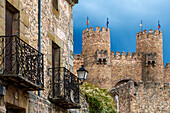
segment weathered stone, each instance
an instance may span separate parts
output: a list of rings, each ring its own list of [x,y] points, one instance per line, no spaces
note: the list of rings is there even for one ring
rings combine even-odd
[[[144,84],[140,84],[140,86],[135,86],[134,81],[133,84],[129,84],[128,87],[124,85],[118,89],[117,88],[111,93],[115,93],[119,95],[119,103],[119,108],[117,108],[120,112],[127,113],[132,112],[137,113],[143,111],[152,113],[153,112],[159,112],[157,111],[158,109],[160,113],[164,112],[166,113],[168,112],[170,108],[169,104],[170,98],[169,93],[168,93],[170,89],[169,86],[165,86],[169,88],[163,89],[161,86],[163,85],[159,85],[152,83],[147,84],[150,86],[145,86]],[[114,101],[117,102],[118,102],[118,101]]]
[[[16,26],[14,26],[15,29],[17,29],[18,26],[20,27],[20,32],[24,34],[25,33],[25,25],[21,21],[20,24],[17,26],[17,23],[16,23]],[[15,27],[16,27],[16,28]]]
[[[20,19],[23,24],[28,27],[29,23],[29,18],[28,14],[24,11],[22,11],[22,15],[20,15]]]
[[[5,18],[5,11],[4,7],[0,6],[0,18],[6,19]]]
[[[24,41],[29,44],[29,40],[27,38],[24,34],[20,32],[20,38]]]
[[[5,28],[0,26],[0,35],[3,36],[5,35]]]
[[[51,92],[52,86],[52,75],[49,71],[49,68],[51,68],[53,63],[52,60],[52,46],[53,46],[52,42],[57,45],[60,49],[59,57],[60,61],[59,67],[66,67],[66,63],[71,72],[72,70],[72,65],[73,59],[70,58],[73,56],[68,56],[69,50],[73,50],[73,46],[68,44],[68,36],[71,36],[71,33],[73,33],[73,25],[69,26],[69,23],[73,22],[73,18],[72,13],[72,8],[71,4],[68,4],[66,0],[63,0],[69,9],[66,10],[64,7],[60,7],[65,4],[59,0],[59,10],[58,11],[54,10],[53,6],[53,2],[48,0],[43,0],[45,1],[41,1],[41,32],[41,51],[44,55],[43,59],[44,75],[44,89],[41,93],[41,97],[37,96],[38,92],[37,91],[29,92],[29,98],[27,92],[21,88],[20,89],[15,86],[16,84],[10,86],[7,91],[8,94],[4,96],[3,104],[6,105],[7,102],[12,105],[16,105],[18,107],[27,110],[23,112],[29,113],[44,112],[48,113],[55,112],[65,113],[69,111],[56,105],[48,100],[49,92]],[[18,10],[19,13],[15,13],[13,16],[12,25],[12,35],[17,35],[24,41],[33,47],[33,48],[38,50],[38,0],[7,0],[10,5],[7,6],[9,10],[12,10],[11,5]],[[5,35],[5,0],[0,0],[0,23],[1,21],[0,30],[0,35]],[[18,89],[14,92],[13,89]],[[24,94],[20,94],[21,91]],[[27,68],[26,66],[22,69]],[[27,53],[30,54],[32,53]]]
[[[163,61],[163,47],[162,32],[157,30],[156,29],[155,34],[151,29],[148,34],[147,31],[137,33],[136,38],[136,46],[137,52],[129,53],[122,52],[116,51],[118,52],[110,52],[110,30],[103,27],[100,31],[100,27],[96,27],[96,31],[95,32],[92,27],[83,31],[82,42],[83,47],[81,55],[74,55],[74,66],[73,71],[76,75],[76,71],[80,68],[82,64],[84,64],[89,73],[88,74],[87,81],[101,88],[104,88],[108,90],[113,89],[111,88],[116,87],[115,94],[119,94],[119,102],[120,110],[117,110],[124,113],[137,112],[164,112],[162,111],[168,112],[170,106],[164,107],[167,105],[169,105],[169,97],[167,93],[169,89],[168,85],[164,86],[166,93],[162,95],[163,92],[159,90],[159,92],[155,92],[154,85],[155,82],[170,82],[170,67],[168,63],[165,67]],[[162,101],[162,109],[160,104],[154,104],[159,102]],[[135,97],[138,93],[140,96]],[[163,100],[164,97],[168,100]],[[157,105],[158,109],[155,107]],[[143,81],[142,83],[139,81]],[[143,86],[146,85],[146,87]]]
[[[0,2],[0,6],[4,8],[5,6],[5,0],[1,0]]]

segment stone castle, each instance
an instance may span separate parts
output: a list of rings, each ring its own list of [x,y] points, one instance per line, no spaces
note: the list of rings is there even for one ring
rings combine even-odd
[[[120,98],[116,100],[118,110],[117,112],[129,113],[130,112],[166,112],[170,111],[169,94],[168,96],[170,77],[170,64],[168,63],[164,67],[163,58],[163,41],[162,32],[158,30],[154,31],[150,29],[148,33],[146,30],[140,32],[136,34],[136,52],[130,53],[132,52],[127,52],[127,55],[124,51],[122,52],[116,52],[110,51],[110,32],[109,28],[101,27],[103,28],[98,27],[94,30],[92,26],[88,29],[83,30],[82,54],[75,54],[74,59],[74,73],[82,64],[89,72],[87,79],[87,81],[92,83],[100,88],[104,88],[110,90],[115,97],[116,95]],[[158,102],[158,100],[162,102],[163,109],[159,108],[161,105],[156,105],[158,108],[154,107],[154,102]],[[145,106],[152,104],[153,106],[150,106],[150,109]],[[141,105],[138,109],[137,107],[140,102]],[[153,96],[154,94],[154,98],[147,100]],[[144,94],[149,91],[148,95]],[[165,90],[160,90],[161,87]],[[160,85],[160,84],[166,83],[164,85]],[[147,85],[151,83],[153,85]],[[156,93],[161,95],[155,95]],[[143,109],[141,106],[144,105]],[[159,85],[154,85],[158,83]],[[154,109],[158,109],[157,111]],[[161,99],[164,98],[165,100]],[[146,109],[146,111],[143,110]]]

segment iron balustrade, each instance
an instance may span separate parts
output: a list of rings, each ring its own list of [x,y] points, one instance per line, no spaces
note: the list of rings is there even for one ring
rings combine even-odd
[[[51,96],[55,101],[55,99],[67,101],[69,103],[74,103],[78,104],[79,102],[79,78],[72,73],[70,71],[63,67],[58,67],[60,68],[51,68],[50,67],[49,72],[52,73],[52,86],[51,84],[52,88]]]
[[[43,54],[38,51],[25,42],[23,40],[16,36],[0,36],[0,76],[7,75],[17,75],[34,84],[34,85],[39,86],[42,88],[44,87],[44,83],[43,62]]]

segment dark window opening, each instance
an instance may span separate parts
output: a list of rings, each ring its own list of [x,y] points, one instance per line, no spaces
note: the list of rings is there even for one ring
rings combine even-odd
[[[6,2],[6,11],[5,16],[6,14],[5,23],[6,27],[4,28],[6,28],[5,31],[5,35],[8,36],[15,35],[19,36],[19,26],[20,20],[19,11],[12,5],[8,2]]]
[[[103,62],[101,61],[103,60],[99,59],[99,63]]]
[[[107,61],[104,57],[103,61],[105,65],[107,62]]]
[[[58,0],[53,0],[53,6],[58,12]]]
[[[6,2],[5,19],[5,36],[9,36],[8,38],[5,39],[5,54],[6,58],[5,61],[5,69],[6,71],[4,72],[12,72],[12,51],[13,53],[12,47],[13,45],[12,40],[13,40],[11,36],[10,38],[10,36],[15,35],[19,35],[19,11],[8,2]]]
[[[59,81],[60,77],[59,79],[59,76],[56,76],[55,73],[55,69],[53,68],[59,68],[60,66],[60,49],[58,45],[53,42],[52,43],[52,69],[53,67],[52,74],[52,81],[53,85],[52,83],[53,87],[53,96],[59,91],[54,89],[56,88],[54,87],[59,87],[59,84],[56,82]]]
[[[155,61],[152,61],[153,64],[155,64]]]
[[[60,47],[56,44],[53,42],[52,43],[52,68],[60,67]]]

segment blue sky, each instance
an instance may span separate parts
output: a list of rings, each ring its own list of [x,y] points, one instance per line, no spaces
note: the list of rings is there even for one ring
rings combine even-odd
[[[79,0],[79,3],[73,7],[73,19],[74,44],[74,54],[81,54],[82,46],[82,31],[87,27],[86,23],[87,19],[87,15],[89,18],[89,27],[94,27],[98,26],[102,27],[107,25],[106,24],[107,18],[109,18],[109,25],[111,36],[111,51],[124,51],[127,53],[128,51],[133,52],[137,51],[136,50],[136,34],[141,31],[140,22],[142,19],[143,23],[143,29],[145,29],[149,31],[151,29],[156,30],[158,27],[158,20],[160,21],[161,29],[163,33],[163,37],[164,63],[170,62],[170,53],[169,49],[170,41],[170,0]]]

